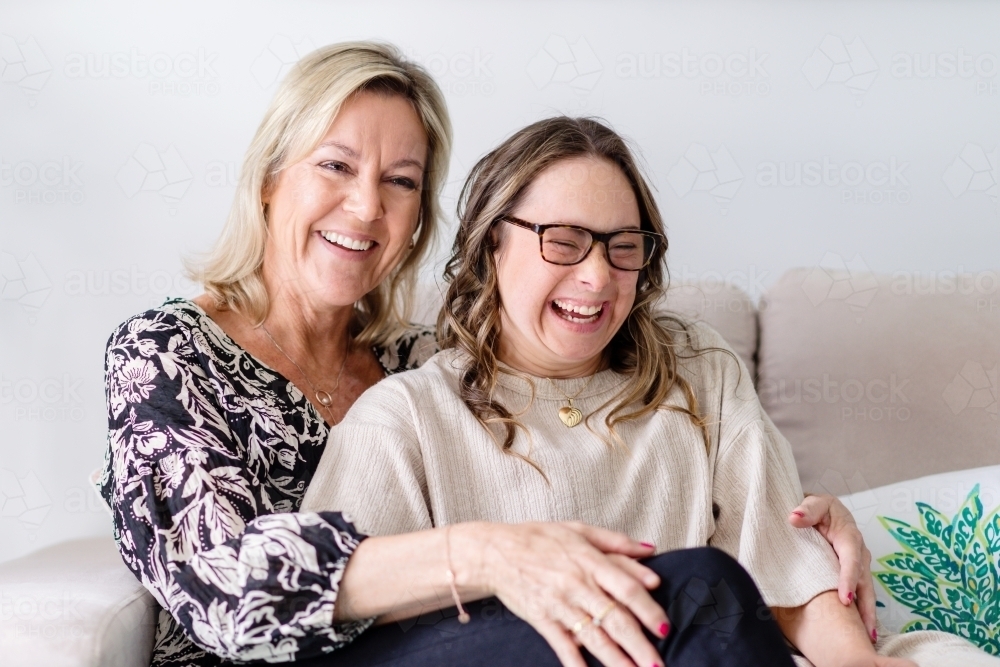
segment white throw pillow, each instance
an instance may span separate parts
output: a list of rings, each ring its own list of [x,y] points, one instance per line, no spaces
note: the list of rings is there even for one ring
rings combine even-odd
[[[941,630],[961,636],[994,655],[1000,655],[1000,465],[926,476],[864,491],[862,479],[849,480],[847,487],[856,492],[840,498],[852,510],[872,554],[879,619],[892,632],[925,629]]]

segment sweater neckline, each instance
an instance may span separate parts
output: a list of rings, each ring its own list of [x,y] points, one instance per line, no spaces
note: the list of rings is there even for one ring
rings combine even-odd
[[[600,371],[594,375],[575,378],[552,378],[538,377],[516,370],[504,363],[498,362],[497,384],[518,395],[529,397],[533,395],[538,399],[549,400],[566,401],[568,396],[572,396],[574,401],[596,397],[619,391],[624,383],[628,381],[628,376],[616,372],[610,369]]]

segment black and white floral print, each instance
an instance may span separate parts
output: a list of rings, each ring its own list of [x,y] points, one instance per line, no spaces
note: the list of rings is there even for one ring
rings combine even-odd
[[[362,539],[348,518],[337,512],[301,513],[297,510],[322,454],[329,430],[318,411],[293,384],[239,347],[191,300],[175,299],[124,322],[109,338],[105,363],[109,435],[100,491],[112,509],[116,541],[126,564],[161,605],[152,665],[218,665],[226,661],[289,661],[332,651],[359,635],[371,622],[332,623],[339,584],[346,562]],[[415,327],[376,354],[388,374],[417,367],[438,350],[431,329]]]

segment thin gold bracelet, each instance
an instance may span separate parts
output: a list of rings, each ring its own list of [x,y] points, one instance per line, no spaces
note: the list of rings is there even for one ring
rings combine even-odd
[[[456,578],[452,568],[452,564],[450,544],[450,531],[451,525],[448,525],[445,531],[447,561],[448,565],[447,574],[449,584],[454,601],[459,613],[458,619],[460,623],[465,624],[469,623],[471,619],[470,615],[465,611],[456,587]]]

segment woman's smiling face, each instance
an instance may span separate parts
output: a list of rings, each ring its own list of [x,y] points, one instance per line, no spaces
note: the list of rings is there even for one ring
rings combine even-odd
[[[268,239],[265,251],[265,275],[278,282],[278,289],[289,289],[319,309],[352,305],[384,280],[403,258],[416,228],[421,202],[422,182],[429,141],[413,105],[402,97],[362,91],[345,102],[319,146],[303,159],[284,167],[271,190],[262,198],[268,205]]]
[[[571,377],[591,374],[601,367],[603,351],[628,317],[635,300],[639,272],[615,269],[608,263],[604,246],[598,243],[581,263],[567,266],[548,263],[541,256],[538,235],[531,230],[498,221],[495,231],[501,243],[496,255],[501,311],[500,360],[515,368],[540,377]],[[640,228],[640,214],[633,191],[623,172],[610,161],[592,156],[562,160],[548,167],[535,178],[512,215],[535,224],[570,224],[601,232]]]

